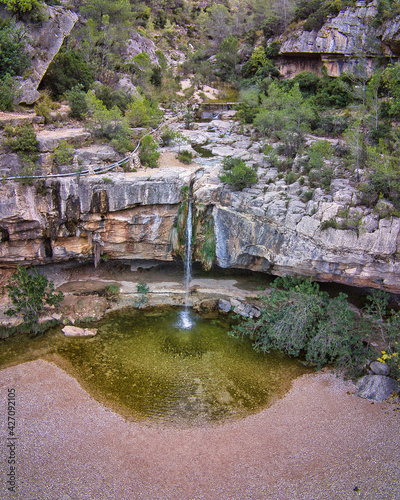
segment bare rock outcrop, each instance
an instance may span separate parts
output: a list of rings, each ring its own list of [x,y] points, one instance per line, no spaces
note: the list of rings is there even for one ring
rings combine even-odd
[[[19,84],[18,103],[32,104],[38,99],[40,95],[37,89],[48,67],[59,50],[66,36],[68,36],[78,19],[77,14],[69,10],[59,6],[45,6],[47,20],[39,24],[28,23],[23,26],[28,36],[29,45],[28,51],[32,57],[30,72],[27,78],[19,77]]]
[[[65,177],[30,186],[14,182],[8,182],[0,186],[0,196],[3,201],[0,205],[0,267],[7,267],[19,264],[37,264],[73,260],[92,260],[96,249],[112,258],[121,259],[151,259],[168,261],[173,259],[170,235],[176,220],[183,186],[188,185],[194,173],[193,169],[164,169],[150,173],[113,174],[112,179],[98,176],[76,177]]]
[[[143,52],[148,54],[150,58],[150,62],[153,64],[158,65],[158,59],[156,53],[157,49],[154,42],[145,37],[141,35],[136,31],[132,31],[128,40],[126,46],[124,57],[128,59],[131,59],[136,56]]]
[[[361,209],[357,216],[359,221],[357,228],[324,228],[323,222],[335,217],[356,198],[356,193],[346,180],[336,180],[329,195],[317,189],[309,202],[302,201],[301,187],[297,181],[289,186],[277,176],[273,179],[273,169],[258,169],[259,183],[238,193],[216,183],[214,170],[210,170],[193,185],[196,204],[207,204],[211,208],[215,241],[215,261],[221,268],[238,268],[249,269],[276,275],[297,274],[312,276],[319,281],[334,281],[357,286],[370,286],[396,292],[400,292],[400,219],[396,217],[381,218],[367,209]]]
[[[338,76],[345,71],[351,71],[362,53],[371,72],[375,62],[381,56],[398,57],[400,53],[400,18],[385,22],[380,28],[373,27],[372,22],[377,14],[377,7],[375,2],[371,3],[360,1],[355,6],[341,11],[337,16],[329,18],[319,31],[297,31],[283,42],[280,50],[279,69],[283,76],[292,77],[304,70],[318,72],[324,64],[330,76]]]

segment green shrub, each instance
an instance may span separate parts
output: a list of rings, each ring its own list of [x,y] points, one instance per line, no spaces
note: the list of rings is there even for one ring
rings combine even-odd
[[[147,284],[142,282],[137,283],[136,291],[138,295],[138,299],[135,302],[135,307],[140,308],[144,307],[144,305],[148,302],[148,298],[149,288]]]
[[[236,189],[241,190],[254,184],[257,182],[257,174],[255,169],[247,166],[243,161],[238,158],[230,157],[225,159],[223,163],[223,169],[225,173],[219,176],[220,180],[228,184]]]
[[[51,112],[55,110],[59,109],[60,105],[57,103],[53,102],[51,98],[47,94],[43,94],[37,103],[34,108],[36,115],[44,117],[45,124],[51,123]]]
[[[177,158],[183,163],[187,164],[191,164],[192,162],[193,156],[192,152],[191,152],[187,150],[184,150],[179,153],[178,152]]]
[[[88,119],[87,126],[96,137],[110,140],[117,146],[122,144],[124,152],[130,149],[130,143],[129,139],[130,135],[130,131],[127,123],[120,110],[116,106],[109,110],[106,107],[100,100],[96,98],[93,92],[89,91],[87,94],[86,98],[88,109],[87,115]],[[129,142],[129,146],[124,142]]]
[[[2,0],[2,2],[5,6],[7,10],[9,10],[14,14],[15,14],[19,20],[25,13],[29,13],[33,12],[33,18],[32,14],[28,17],[35,19],[34,14],[38,14],[42,8],[43,4],[40,0]]]
[[[308,97],[312,95],[316,94],[320,82],[320,78],[316,74],[309,71],[303,71],[295,76],[294,78],[290,80],[290,84],[294,84],[299,83],[299,88],[303,96],[304,97]]]
[[[118,297],[120,291],[120,287],[118,285],[114,284],[109,284],[111,285],[107,285],[104,290],[104,296],[108,299],[112,301],[116,301]]]
[[[388,364],[391,369],[390,375],[394,378],[400,381],[400,314],[392,310],[388,310],[390,295],[382,290],[372,290],[367,297],[367,304],[365,309],[366,317],[366,327],[374,337],[379,339],[385,347],[381,357],[380,361]]]
[[[325,230],[329,228],[338,229],[339,227],[339,225],[336,219],[332,217],[332,218],[322,221],[320,225],[320,231]]]
[[[133,127],[148,127],[146,126],[156,127],[160,121],[162,117],[162,112],[159,108],[158,103],[153,103],[143,97],[140,97],[130,103],[126,112],[126,117],[130,126]]]
[[[52,154],[52,159],[53,163],[57,166],[72,164],[73,158],[74,150],[73,146],[67,143],[67,141],[63,140],[59,144],[55,149]]]
[[[0,111],[14,111],[14,100],[17,95],[16,84],[14,80],[10,75],[6,74],[4,78],[0,79]]]
[[[314,194],[314,190],[308,190],[302,195],[301,200],[306,203],[311,200]]]
[[[53,282],[48,280],[45,276],[41,275],[35,270],[30,273],[24,268],[18,267],[17,272],[13,274],[4,288],[7,292],[12,306],[4,313],[9,316],[21,316],[25,324],[36,334],[39,328],[38,321],[39,315],[44,309],[46,305],[51,306],[57,306],[63,299],[63,295],[60,291],[56,295]]]
[[[282,33],[284,29],[284,24],[283,20],[281,16],[271,16],[266,18],[263,22],[261,26],[263,31],[264,38],[267,40]]]
[[[294,172],[291,171],[286,174],[285,181],[287,185],[293,184],[297,179],[297,174]]]
[[[0,21],[0,79],[3,80],[7,75],[12,76],[22,75],[25,70],[30,66],[30,56],[27,54],[26,49],[25,36],[22,28],[17,28],[14,21]]]
[[[6,126],[5,131],[6,137],[4,141],[5,146],[9,148],[14,152],[18,154],[22,164],[20,175],[25,178],[20,181],[27,184],[31,184],[32,180],[32,176],[35,170],[35,162],[39,159],[38,148],[38,143],[35,132],[31,123],[13,128],[12,126]]]
[[[139,156],[140,160],[142,164],[151,168],[156,168],[158,165],[158,161],[160,154],[157,150],[158,146],[156,142],[152,138],[149,134],[142,139],[140,147]]]
[[[38,141],[32,124],[25,124],[14,128],[10,127],[6,129],[6,144],[12,151],[22,155],[26,156],[30,155],[35,161],[38,157]]]
[[[133,99],[131,95],[123,90],[120,89],[114,90],[110,87],[102,84],[97,84],[94,89],[94,92],[97,98],[105,105],[107,109],[112,109],[115,105],[119,108],[122,113],[125,113]]]
[[[82,120],[85,116],[88,111],[88,106],[86,98],[86,94],[83,89],[81,85],[78,85],[65,92],[65,96],[68,102],[70,109],[70,117],[78,120]]]
[[[229,157],[225,157],[222,162],[222,167],[224,171],[231,171],[237,166],[244,162],[238,157],[227,156]]]
[[[338,297],[332,298],[325,292],[320,292],[318,284],[306,280],[293,282],[289,279],[289,283],[281,282],[287,289],[281,290],[277,288],[278,283],[274,283],[270,296],[262,298],[261,316],[257,319],[247,319],[233,329],[232,333],[238,336],[247,335],[252,338],[255,348],[267,352],[271,350],[279,350],[291,356],[303,355],[306,363],[321,368],[324,364],[329,364],[352,375],[358,374],[371,355],[371,348],[364,344],[363,340],[364,331],[358,322],[358,318],[346,300],[347,295],[340,293]]]
[[[174,140],[176,136],[177,135],[175,131],[174,131],[168,127],[163,127],[161,131],[161,145],[165,147],[166,146],[168,146],[173,143]]]
[[[57,99],[66,92],[80,85],[83,91],[88,91],[94,80],[92,73],[83,56],[78,50],[70,50],[68,51],[59,53],[52,62],[42,80],[41,86],[49,89],[53,98]]]

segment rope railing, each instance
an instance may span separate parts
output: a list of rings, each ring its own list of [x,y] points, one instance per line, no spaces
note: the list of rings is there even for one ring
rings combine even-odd
[[[140,138],[134,150],[125,157],[118,161],[104,167],[90,168],[83,170],[61,174],[34,175],[22,176],[18,176],[2,177],[1,181],[13,180],[32,179],[45,179],[52,178],[69,177],[98,174],[102,174],[107,172],[130,161],[133,155],[137,152],[140,147],[141,142],[144,137],[151,135],[158,131],[165,122],[166,121],[162,121],[157,127],[141,137]]]

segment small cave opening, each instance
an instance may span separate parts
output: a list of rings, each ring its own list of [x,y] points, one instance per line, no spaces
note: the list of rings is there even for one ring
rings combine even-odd
[[[9,232],[7,228],[1,227],[0,228],[0,242],[4,242],[9,241],[10,237],[9,236]]]
[[[43,244],[45,256],[47,258],[52,258],[53,256],[53,252],[51,240],[50,238],[44,238],[43,240]]]

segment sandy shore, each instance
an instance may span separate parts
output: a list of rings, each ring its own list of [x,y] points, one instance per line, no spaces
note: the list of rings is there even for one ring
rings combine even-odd
[[[0,498],[24,500],[101,500],[106,499],[129,500],[275,500],[345,500],[349,499],[396,500],[400,498],[400,413],[397,405],[386,403],[372,403],[352,395],[355,387],[327,373],[308,375],[296,380],[291,391],[273,406],[245,419],[216,426],[191,429],[183,429],[149,426],[127,421],[92,399],[72,377],[51,363],[39,360],[0,371],[1,409],[1,452],[2,474],[0,488]],[[7,481],[10,465],[5,462],[11,452],[7,446],[7,396],[9,387],[16,390],[16,475],[17,493],[7,492]]]

